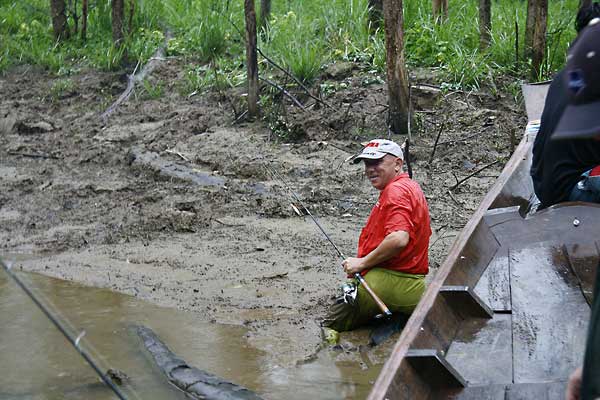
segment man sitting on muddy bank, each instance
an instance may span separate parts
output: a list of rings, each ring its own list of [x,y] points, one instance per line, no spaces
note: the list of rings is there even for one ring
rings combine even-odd
[[[377,139],[369,142],[363,150],[353,159],[353,163],[364,162],[365,173],[372,186],[381,192],[359,237],[357,257],[349,257],[341,264],[350,278],[356,273],[363,275],[368,284],[393,313],[411,314],[425,290],[425,276],[428,272],[428,248],[431,232],[428,205],[420,186],[402,171],[403,161],[403,152],[400,146],[391,140]],[[370,322],[381,310],[361,284],[353,300],[335,304],[323,325],[337,331],[348,331]]]

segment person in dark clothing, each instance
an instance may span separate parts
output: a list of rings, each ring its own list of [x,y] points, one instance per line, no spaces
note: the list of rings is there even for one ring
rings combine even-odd
[[[567,100],[567,104],[561,117],[556,126],[555,130],[547,144],[560,144],[578,140],[582,143],[595,144],[600,143],[600,18],[594,18],[580,34],[576,43],[571,47],[564,73],[564,95]],[[600,272],[596,271],[595,287],[583,365],[570,376],[567,388],[566,400],[591,400],[600,398]]]
[[[592,169],[600,164],[600,142],[593,139],[574,139],[555,141],[547,140],[554,131],[567,105],[568,100],[564,94],[566,90],[566,78],[564,69],[557,73],[549,87],[541,119],[540,128],[536,136],[532,150],[532,165],[530,171],[533,183],[534,190],[543,208],[565,201],[585,201],[600,202],[600,191],[594,190],[593,182],[588,179]],[[576,20],[575,27],[578,34],[594,18],[600,17],[600,3],[594,3],[590,6],[582,8],[578,13]]]

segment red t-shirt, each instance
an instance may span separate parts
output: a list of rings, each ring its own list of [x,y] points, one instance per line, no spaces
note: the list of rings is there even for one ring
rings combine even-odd
[[[397,255],[381,263],[378,267],[414,274],[428,274],[428,246],[431,233],[429,212],[425,197],[418,183],[410,179],[407,174],[403,173],[390,182],[381,192],[378,201],[373,208],[365,226],[360,235],[358,245],[358,257],[364,257],[376,248],[388,234],[397,231],[406,231],[409,235],[409,243]]]

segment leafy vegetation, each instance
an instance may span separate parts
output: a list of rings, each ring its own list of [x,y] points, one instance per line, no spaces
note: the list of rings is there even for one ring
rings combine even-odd
[[[73,90],[75,85],[71,79],[66,78],[62,78],[55,81],[51,84],[49,92],[51,97],[53,101],[59,100],[63,96]]]
[[[479,50],[478,13],[476,1],[450,1],[448,20],[444,23],[435,23],[431,16],[431,3],[418,0],[404,0],[406,58],[409,68],[425,67],[433,68],[440,83],[449,88],[475,88],[494,81],[498,76],[524,77],[528,67],[516,56],[515,45],[517,38],[515,22],[519,25],[519,55],[522,51],[527,3],[521,0],[499,0],[492,3],[492,38],[490,47],[484,51]],[[169,55],[183,57],[190,65],[184,86],[191,91],[218,86],[243,84],[244,23],[243,2],[215,0],[146,0],[137,3],[131,31],[126,39],[127,55],[131,63],[145,63],[165,40],[167,30],[172,35],[167,48]],[[385,68],[385,44],[382,30],[368,25],[367,0],[305,0],[293,2],[273,1],[272,19],[259,37],[259,47],[271,58],[307,84],[314,82],[327,63],[346,60],[360,63],[366,71],[375,71],[383,75]],[[111,38],[110,1],[90,0],[87,39],[84,43],[76,34],[59,44],[53,39],[48,0],[0,1],[0,71],[19,64],[37,64],[61,75],[86,67],[110,70],[120,67],[124,49],[113,47]],[[574,37],[573,21],[579,0],[549,2],[547,55],[540,78],[548,77],[563,65],[569,41]],[[260,67],[267,70],[271,66],[264,62]]]

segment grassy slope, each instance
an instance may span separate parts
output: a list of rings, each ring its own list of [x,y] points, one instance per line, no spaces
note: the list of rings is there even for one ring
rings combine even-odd
[[[524,31],[526,1],[518,0],[500,0],[493,3],[493,37],[491,47],[485,52],[478,51],[477,1],[449,0],[449,18],[445,24],[435,25],[431,19],[429,3],[418,0],[404,0],[405,20],[406,56],[410,67],[435,67],[441,83],[453,88],[477,87],[494,77],[504,75],[523,77],[527,66],[515,64],[515,20],[519,25],[521,46]],[[244,28],[242,2],[209,0],[138,0],[133,29],[127,44],[130,61],[144,63],[163,40],[163,31],[168,28],[175,34],[168,47],[169,54],[185,57],[191,61],[188,76],[189,91],[216,84],[233,85],[243,83],[243,40],[240,34]],[[308,82],[315,79],[324,65],[330,62],[344,60],[361,63],[366,69],[382,72],[385,64],[385,46],[381,32],[370,36],[366,21],[366,0],[297,1],[274,1],[270,27],[261,37],[259,45],[275,60],[288,67],[295,75]],[[47,0],[25,1],[0,1],[0,71],[16,64],[38,64],[60,74],[67,74],[82,67],[92,67],[106,70],[118,67],[122,52],[111,45],[109,1],[91,0],[87,42],[75,37],[58,46],[53,39]],[[544,72],[547,76],[562,66],[568,43],[575,36],[572,26],[578,0],[567,0],[549,3],[548,52]],[[218,67],[219,74],[210,72],[207,63]]]

